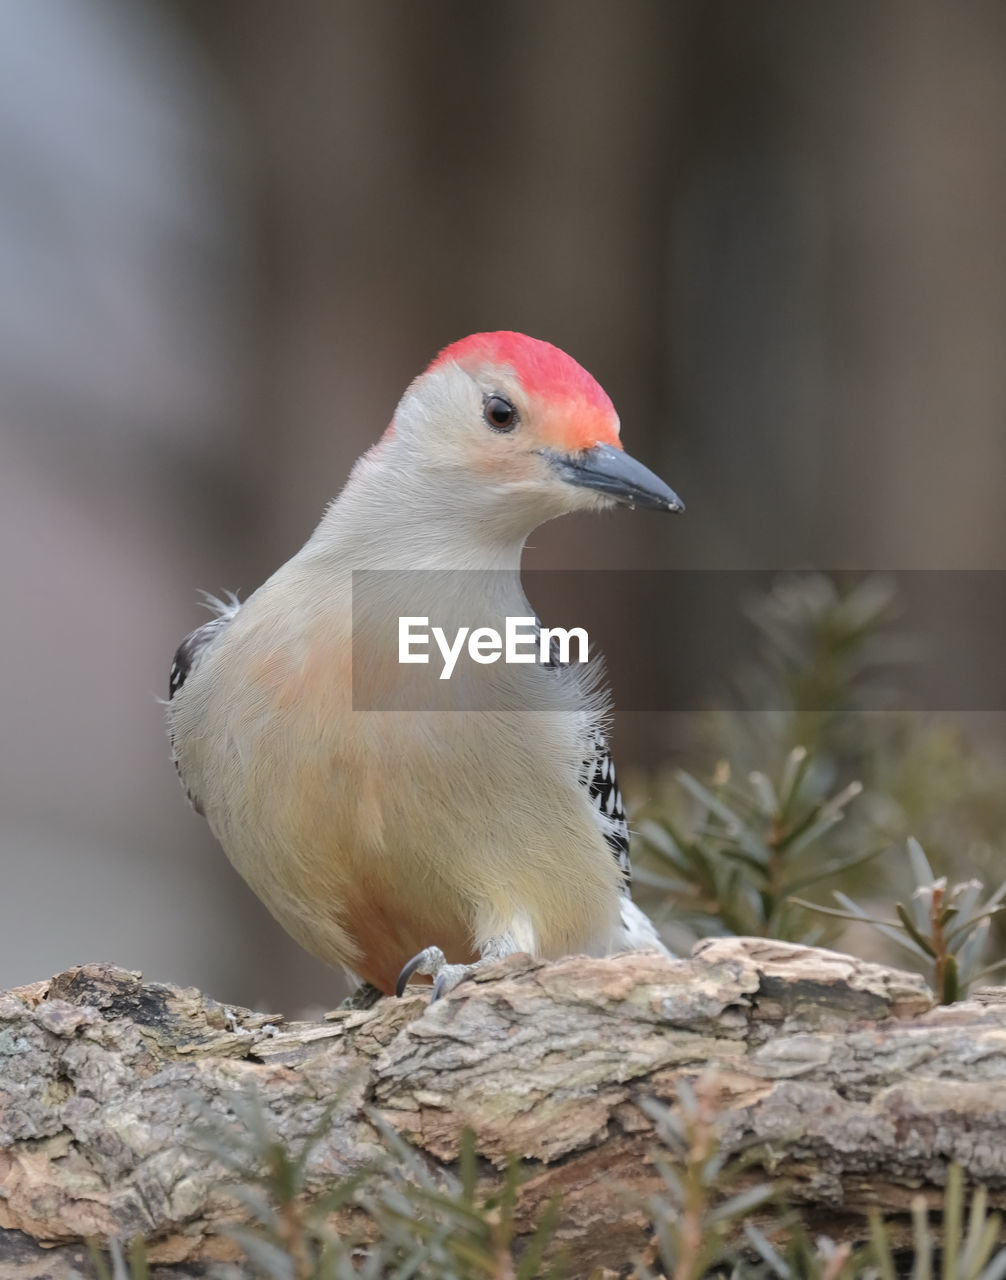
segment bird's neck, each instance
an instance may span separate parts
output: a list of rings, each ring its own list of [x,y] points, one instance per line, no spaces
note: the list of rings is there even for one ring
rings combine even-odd
[[[490,514],[478,485],[462,474],[449,479],[418,468],[392,467],[380,456],[381,446],[358,462],[343,491],[330,505],[304,551],[349,569],[405,569],[518,570],[525,540],[538,521],[521,512]]]

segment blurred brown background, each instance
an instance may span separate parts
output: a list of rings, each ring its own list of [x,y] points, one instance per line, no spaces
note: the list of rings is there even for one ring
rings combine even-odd
[[[238,880],[183,797],[171,770],[158,705],[174,644],[201,619],[195,588],[249,590],[301,544],[359,452],[383,429],[405,384],[444,343],[481,328],[519,328],[565,347],[601,379],[620,410],[627,447],[672,482],[689,504],[685,519],[568,520],[537,533],[529,564],[737,567],[1003,567],[1006,485],[1006,7],[996,0],[786,0],[557,0],[496,2],[195,0],[18,0],[0,7],[0,777],[0,988],[102,957],[233,1000],[289,1009],[338,998],[342,980],[300,955]],[[619,759],[650,760],[662,728],[634,715],[619,726]]]

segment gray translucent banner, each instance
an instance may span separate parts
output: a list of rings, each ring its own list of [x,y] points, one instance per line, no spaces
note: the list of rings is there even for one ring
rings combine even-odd
[[[650,570],[492,572],[367,570],[353,572],[353,703],[355,710],[450,710],[536,712],[575,707],[580,688],[610,687],[613,704],[623,711],[831,710],[836,686],[853,690],[855,710],[1006,710],[1006,571],[899,571],[876,573]],[[586,631],[594,657],[580,666],[580,635],[570,634],[568,656],[559,632],[543,665],[532,624],[535,614],[544,627]]]

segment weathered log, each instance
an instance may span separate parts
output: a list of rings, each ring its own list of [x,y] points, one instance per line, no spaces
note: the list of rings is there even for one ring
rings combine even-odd
[[[900,1214],[920,1191],[937,1203],[949,1160],[989,1187],[992,1204],[1006,1207],[1006,1001],[1001,991],[950,1007],[935,1007],[921,978],[827,951],[755,939],[709,940],[681,962],[640,954],[546,964],[515,956],[431,1007],[420,993],[314,1023],[283,1024],[107,965],[88,965],[0,997],[0,1272],[5,1278],[80,1275],[84,1238],[144,1234],[164,1276],[200,1275],[200,1263],[236,1255],[221,1228],[243,1216],[223,1172],[191,1136],[208,1109],[224,1117],[234,1092],[254,1085],[280,1136],[295,1145],[337,1097],[330,1133],[311,1157],[311,1185],[319,1189],[371,1160],[381,1144],[375,1109],[435,1167],[456,1159],[461,1130],[471,1125],[489,1182],[511,1152],[520,1153],[529,1172],[520,1206],[529,1225],[554,1191],[564,1198],[560,1233],[572,1252],[575,1276],[601,1265],[619,1269],[647,1243],[646,1216],[627,1207],[625,1189],[647,1195],[659,1186],[649,1158],[655,1136],[637,1101],[644,1096],[675,1102],[677,1081],[713,1068],[723,1089],[725,1138],[756,1137],[773,1176],[789,1180],[794,1200],[835,1238],[861,1239],[863,1210],[873,1205]]]

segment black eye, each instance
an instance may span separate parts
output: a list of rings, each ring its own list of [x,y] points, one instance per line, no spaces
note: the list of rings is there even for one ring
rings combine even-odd
[[[484,417],[488,425],[498,431],[506,431],[512,429],[517,419],[516,409],[508,400],[499,395],[492,395],[486,398],[484,409]]]

